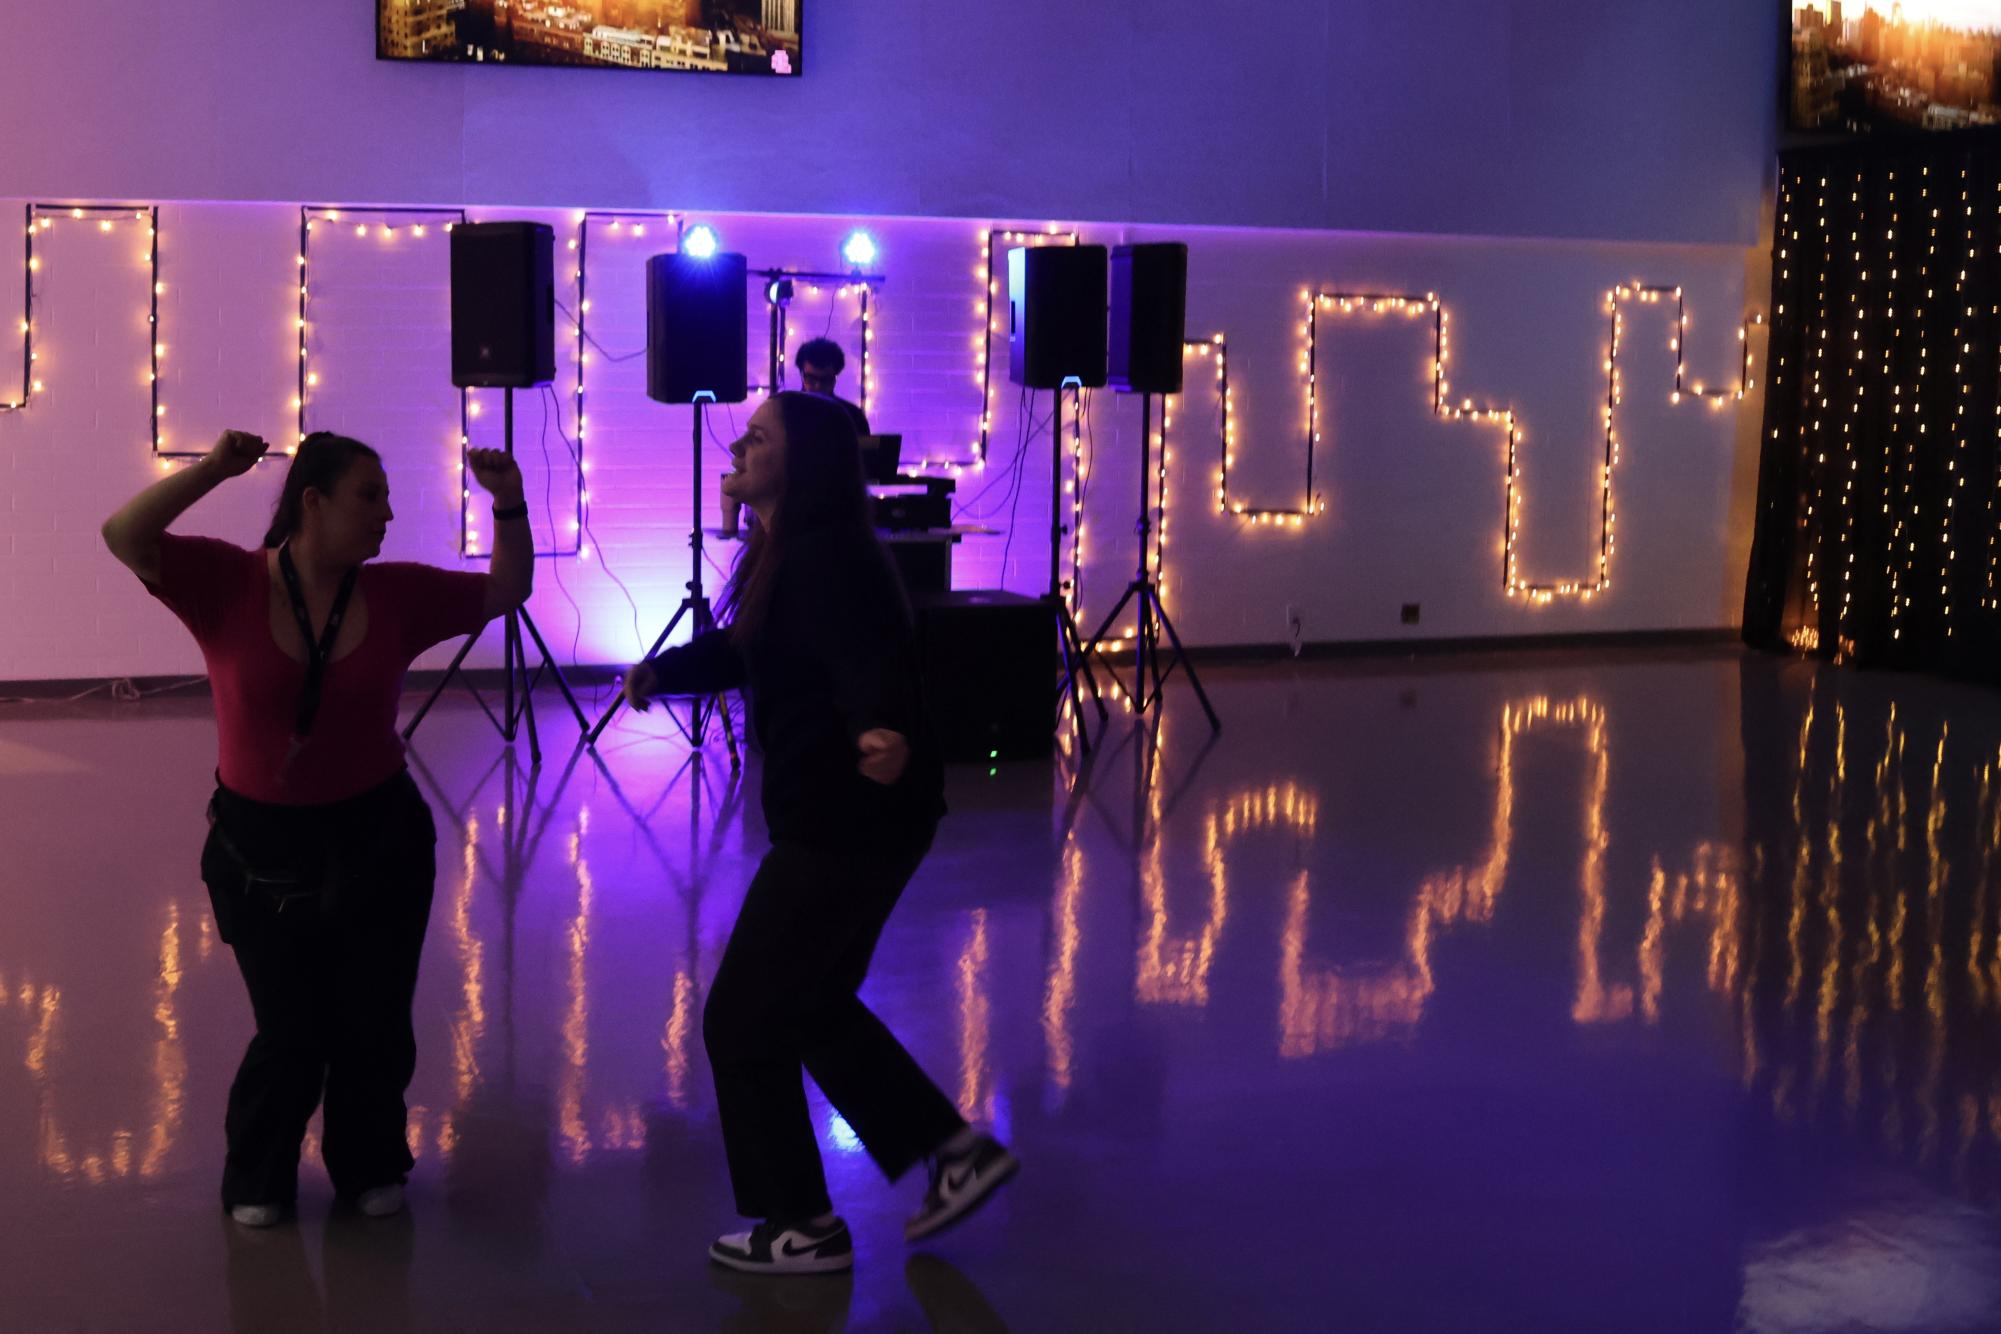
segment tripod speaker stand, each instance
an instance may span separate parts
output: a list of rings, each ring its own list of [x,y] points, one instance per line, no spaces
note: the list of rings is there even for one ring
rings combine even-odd
[[[1142,714],[1162,700],[1165,682],[1177,668],[1184,671],[1214,731],[1220,732],[1222,726],[1161,600],[1148,553],[1152,499],[1150,478],[1152,438],[1151,394],[1142,392],[1142,424],[1140,462],[1140,511],[1135,528],[1139,547],[1139,564],[1134,579],[1098,627],[1089,644],[1090,651],[1102,653],[1106,637],[1128,605],[1136,603],[1138,622],[1133,641],[1134,649],[1132,698],[1135,711]],[[1172,648],[1164,663],[1159,638],[1163,630]]]
[[[525,722],[532,762],[539,765],[542,757],[534,711],[533,692],[545,672],[553,678],[582,732],[589,723],[526,607],[508,611],[504,618],[504,700],[502,712],[497,716],[477,689],[462,677],[462,664],[483,633],[484,627],[467,637],[441,679],[401,735],[407,743],[454,677],[461,678],[504,741],[512,745]],[[504,388],[504,439],[507,454],[514,456],[514,387]],[[524,629],[536,645],[543,661],[531,676],[528,668],[522,633]]]
[[[1187,246],[1175,241],[1116,246],[1111,253],[1108,381],[1116,390],[1141,394],[1140,504],[1135,528],[1140,558],[1134,579],[1092,636],[1090,650],[1103,654],[1106,637],[1129,604],[1136,604],[1137,625],[1132,638],[1134,654],[1131,704],[1140,716],[1161,702],[1166,681],[1178,667],[1185,671],[1214,733],[1220,733],[1220,721],[1164,607],[1148,552],[1153,478],[1152,397],[1181,391],[1186,315]],[[1172,651],[1163,655],[1160,638],[1164,631]]]
[[[652,256],[647,263],[647,396],[656,402],[692,407],[691,574],[682,603],[646,653],[655,657],[685,618],[693,637],[716,629],[716,618],[703,586],[702,496],[704,412],[706,404],[743,402],[747,396],[746,260],[741,253],[716,253],[713,232],[701,248],[691,245],[700,228],[686,237],[683,250]],[[690,706],[686,721],[669,706],[668,714],[692,746],[704,745],[710,724],[719,717],[733,766],[740,763],[734,723],[722,695],[701,697]],[[585,737],[585,744],[593,746],[625,702],[621,693]]]
[[[1061,474],[1061,409],[1063,388],[1055,389],[1052,416],[1051,552],[1049,589],[1044,599],[1051,604],[1057,619],[1062,676],[1058,694],[1067,698],[1074,719],[1082,751],[1088,754],[1091,746],[1078,680],[1081,674],[1102,724],[1109,715],[1089,660],[1089,651],[1072,613],[1061,582],[1061,544],[1066,531],[1061,512],[1062,483]],[[1075,429],[1081,433],[1082,403],[1078,401]],[[1074,376],[1067,383],[1078,384]]]
[[[645,654],[648,659],[657,655],[685,617],[689,619],[692,638],[716,629],[716,619],[703,585],[704,537],[701,525],[703,464],[702,459],[704,408],[716,396],[703,390],[692,402],[692,463],[693,467],[692,520],[689,541],[692,557],[691,577],[686,586],[687,592],[676,611]],[[690,744],[697,747],[704,745],[711,723],[719,718],[733,767],[741,763],[733,719],[722,696],[701,697],[690,706],[686,721],[669,706],[668,713]],[[586,744],[594,747],[600,736],[625,703],[620,693],[586,736]]]
[[[1108,253],[1102,245],[1017,247],[1008,251],[1008,305],[1009,379],[1028,389],[1052,389],[1050,572],[1046,601],[1057,620],[1062,674],[1059,691],[1073,715],[1082,752],[1092,749],[1078,679],[1082,676],[1102,722],[1109,716],[1061,581],[1061,546],[1065,528],[1062,512],[1062,396],[1065,388],[1076,386],[1079,396],[1075,429],[1082,434],[1082,388],[1106,384],[1106,294]]]

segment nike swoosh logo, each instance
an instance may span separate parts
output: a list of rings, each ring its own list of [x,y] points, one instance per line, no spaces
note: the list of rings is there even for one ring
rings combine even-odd
[[[789,1240],[781,1244],[780,1252],[784,1257],[793,1258],[813,1253],[822,1245],[832,1238],[825,1238],[820,1241],[812,1242],[802,1248],[794,1248]]]
[[[961,1191],[975,1180],[978,1174],[975,1168],[969,1167],[962,1173],[956,1173],[948,1170],[945,1176],[945,1184],[949,1190],[956,1192]]]

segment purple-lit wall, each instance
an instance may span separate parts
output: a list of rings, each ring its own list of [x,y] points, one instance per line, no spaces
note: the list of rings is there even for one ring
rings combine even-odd
[[[674,208],[711,221],[757,266],[828,267],[847,228],[867,220],[885,244],[875,346],[879,426],[905,432],[913,457],[964,458],[978,436],[981,237],[994,220],[1081,228],[1087,242],[1178,238],[1190,243],[1189,336],[1226,335],[1237,437],[1232,501],[1287,508],[1303,501],[1307,420],[1301,329],[1303,290],[1438,292],[1451,316],[1451,399],[1512,406],[1521,415],[1518,556],[1527,580],[1590,579],[1599,545],[1608,289],[1634,279],[1686,288],[1690,377],[1718,386],[1737,376],[1737,324],[1754,305],[1760,204],[1771,148],[1780,29],[1760,5],[1434,4],[1079,5],[1023,0],[980,16],[952,6],[811,0],[807,78],[794,83],[572,70],[471,70],[376,63],[369,0],[242,6],[101,1],[16,7],[0,57],[0,222],[32,200],[162,202],[162,399],[169,444],[186,449],[235,424],[281,438],[294,428],[299,203],[473,205],[475,217],[543,216],[567,242],[580,208]],[[1216,400],[1209,361],[1194,360],[1174,424],[1166,595],[1185,635],[1198,644],[1276,644],[1294,614],[1307,641],[1716,627],[1736,621],[1745,556],[1758,394],[1720,410],[1671,400],[1673,326],[1663,307],[1628,307],[1612,585],[1598,598],[1539,606],[1504,593],[1505,433],[1430,410],[1430,346],[1410,316],[1324,314],[1315,491],[1327,508],[1295,529],[1218,513]],[[199,665],[190,644],[99,548],[101,517],[150,478],[142,237],[61,222],[38,238],[36,397],[0,424],[0,680],[179,672]],[[354,430],[390,451],[400,512],[389,555],[458,561],[457,401],[446,376],[446,241],[321,230],[313,247],[308,426]],[[579,502],[565,466],[544,481],[541,401],[523,399],[519,434],[542,542],[592,553],[543,563],[534,611],[566,659],[623,661],[667,618],[687,580],[687,414],[645,400],[636,361],[589,367],[590,536],[568,530]],[[1137,403],[1105,393],[1091,406],[1081,620],[1101,615],[1132,569]],[[1015,532],[965,544],[956,582],[1039,592],[1047,577],[1047,438],[1027,451],[1018,504],[999,481],[966,517]],[[666,240],[592,234],[591,327],[614,354],[640,347],[640,261]],[[203,504],[190,527],[253,541],[275,482],[263,475]],[[968,499],[1003,476],[1020,424],[1003,348],[995,358],[994,469],[962,480]],[[18,397],[19,328],[0,324],[0,404]],[[11,246],[0,250],[0,312],[20,309],[24,270]],[[562,331],[561,425],[574,432],[572,345]],[[829,321],[826,300],[802,296],[794,327]],[[495,441],[500,403],[487,394],[473,435]],[[855,308],[843,301],[830,328],[853,348]]]
[[[1065,217],[1092,220],[1751,244],[1774,138],[1784,13],[1762,0],[1640,4],[1581,0],[1252,0],[1248,3],[1031,0],[972,6],[925,0],[806,0],[807,74],[799,82],[553,69],[464,69],[375,62],[373,1],[50,0],[7,7],[0,59],[0,195],[683,208],[791,213]]]
[[[1315,488],[1327,509],[1291,527],[1218,513],[1215,484],[1221,448],[1212,362],[1192,356],[1172,427],[1166,598],[1186,637],[1198,644],[1276,644],[1293,608],[1308,641],[1710,627],[1731,623],[1739,596],[1756,397],[1720,409],[1674,402],[1669,307],[1626,305],[1612,586],[1596,599],[1536,606],[1502,591],[1505,431],[1489,423],[1443,419],[1431,409],[1431,341],[1422,316],[1323,311]],[[1190,243],[1189,335],[1226,335],[1236,436],[1231,502],[1293,508],[1304,500],[1307,385],[1301,369],[1303,290],[1437,292],[1450,316],[1450,398],[1512,404],[1520,415],[1520,574],[1534,581],[1591,576],[1598,547],[1608,289],[1636,279],[1685,287],[1690,381],[1734,384],[1745,300],[1742,249],[1367,236],[1251,230],[1085,228],[1086,241],[1176,236]],[[147,442],[145,225],[57,219],[38,233],[37,396],[0,422],[0,680],[198,671],[192,644],[100,548],[101,517],[160,471]],[[424,237],[353,214],[316,227],[311,244],[308,427],[350,430],[386,449],[399,516],[385,555],[458,564],[457,396],[448,383],[447,241],[434,216]],[[533,612],[562,656],[592,662],[628,660],[671,614],[687,577],[688,414],[644,398],[642,347],[643,257],[673,244],[658,220],[644,237],[594,222],[589,245],[590,328],[604,348],[586,367],[591,556],[542,562]],[[295,428],[298,208],[209,203],[162,208],[162,426],[170,448],[200,447],[228,424],[283,439]],[[907,435],[907,459],[968,458],[978,437],[983,222],[893,219],[875,224],[887,277],[873,325],[876,423]],[[959,555],[958,583],[1038,592],[1047,580],[1048,438],[1027,450],[1019,504],[1003,503],[1020,420],[1003,342],[995,345],[993,467],[961,478],[964,499],[992,487],[968,517],[1015,533],[969,540]],[[1082,617],[1088,624],[1109,607],[1132,570],[1138,403],[1101,392],[1089,409]],[[517,437],[541,542],[570,548],[577,502],[561,431],[575,434],[573,341],[559,319],[558,413],[545,432],[542,397],[521,396]],[[704,215],[757,266],[828,267],[852,219]],[[262,530],[277,480],[268,468],[202,503],[183,527],[250,543]],[[802,292],[793,309],[794,336],[827,330],[856,349],[856,304]],[[0,401],[18,389],[18,334],[0,330]],[[498,442],[500,397],[476,394],[475,442]],[[19,260],[0,264],[0,309],[19,309]],[[578,216],[546,212],[567,262]],[[559,298],[575,309],[573,268],[560,260]],[[752,369],[762,378],[762,304],[753,325]],[[1403,603],[1422,604],[1419,626],[1401,624]]]

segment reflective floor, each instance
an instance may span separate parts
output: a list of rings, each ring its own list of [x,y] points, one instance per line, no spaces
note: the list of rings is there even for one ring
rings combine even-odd
[[[844,1124],[816,1100],[832,1187],[858,1238],[852,1279],[756,1280],[712,1273],[702,1248],[732,1218],[700,1029],[701,1000],[762,841],[753,766],[735,783],[719,745],[695,760],[658,712],[609,732],[601,760],[515,768],[469,701],[452,702],[419,733],[416,770],[440,820],[439,884],[418,1004],[411,1213],[384,1224],[335,1215],[318,1164],[307,1164],[299,1225],[244,1235],[215,1208],[222,1101],[250,1016],[194,872],[214,743],[204,701],[5,708],[0,738],[0,1330],[692,1330],[1935,1331],[2001,1329],[2001,699],[1969,687],[1714,651],[1456,658],[1411,664],[1210,669],[1227,732],[1212,743],[1191,697],[1176,691],[1158,737],[1117,719],[1091,760],[955,771],[952,817],[887,933],[866,995],[968,1113],[998,1125],[1027,1166],[990,1211],[913,1255],[899,1238],[918,1183],[883,1184]]]

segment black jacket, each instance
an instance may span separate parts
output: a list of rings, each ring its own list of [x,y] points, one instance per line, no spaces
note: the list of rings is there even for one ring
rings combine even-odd
[[[747,686],[753,724],[764,756],[762,802],[771,839],[850,849],[897,846],[928,839],[944,812],[942,758],[924,703],[908,604],[894,569],[871,534],[814,533],[789,544],[760,630],[741,651],[725,629],[706,633],[649,661],[658,694],[706,694]],[[859,773],[858,736],[875,727],[899,732],[910,742],[910,761],[896,785],[885,787]]]

